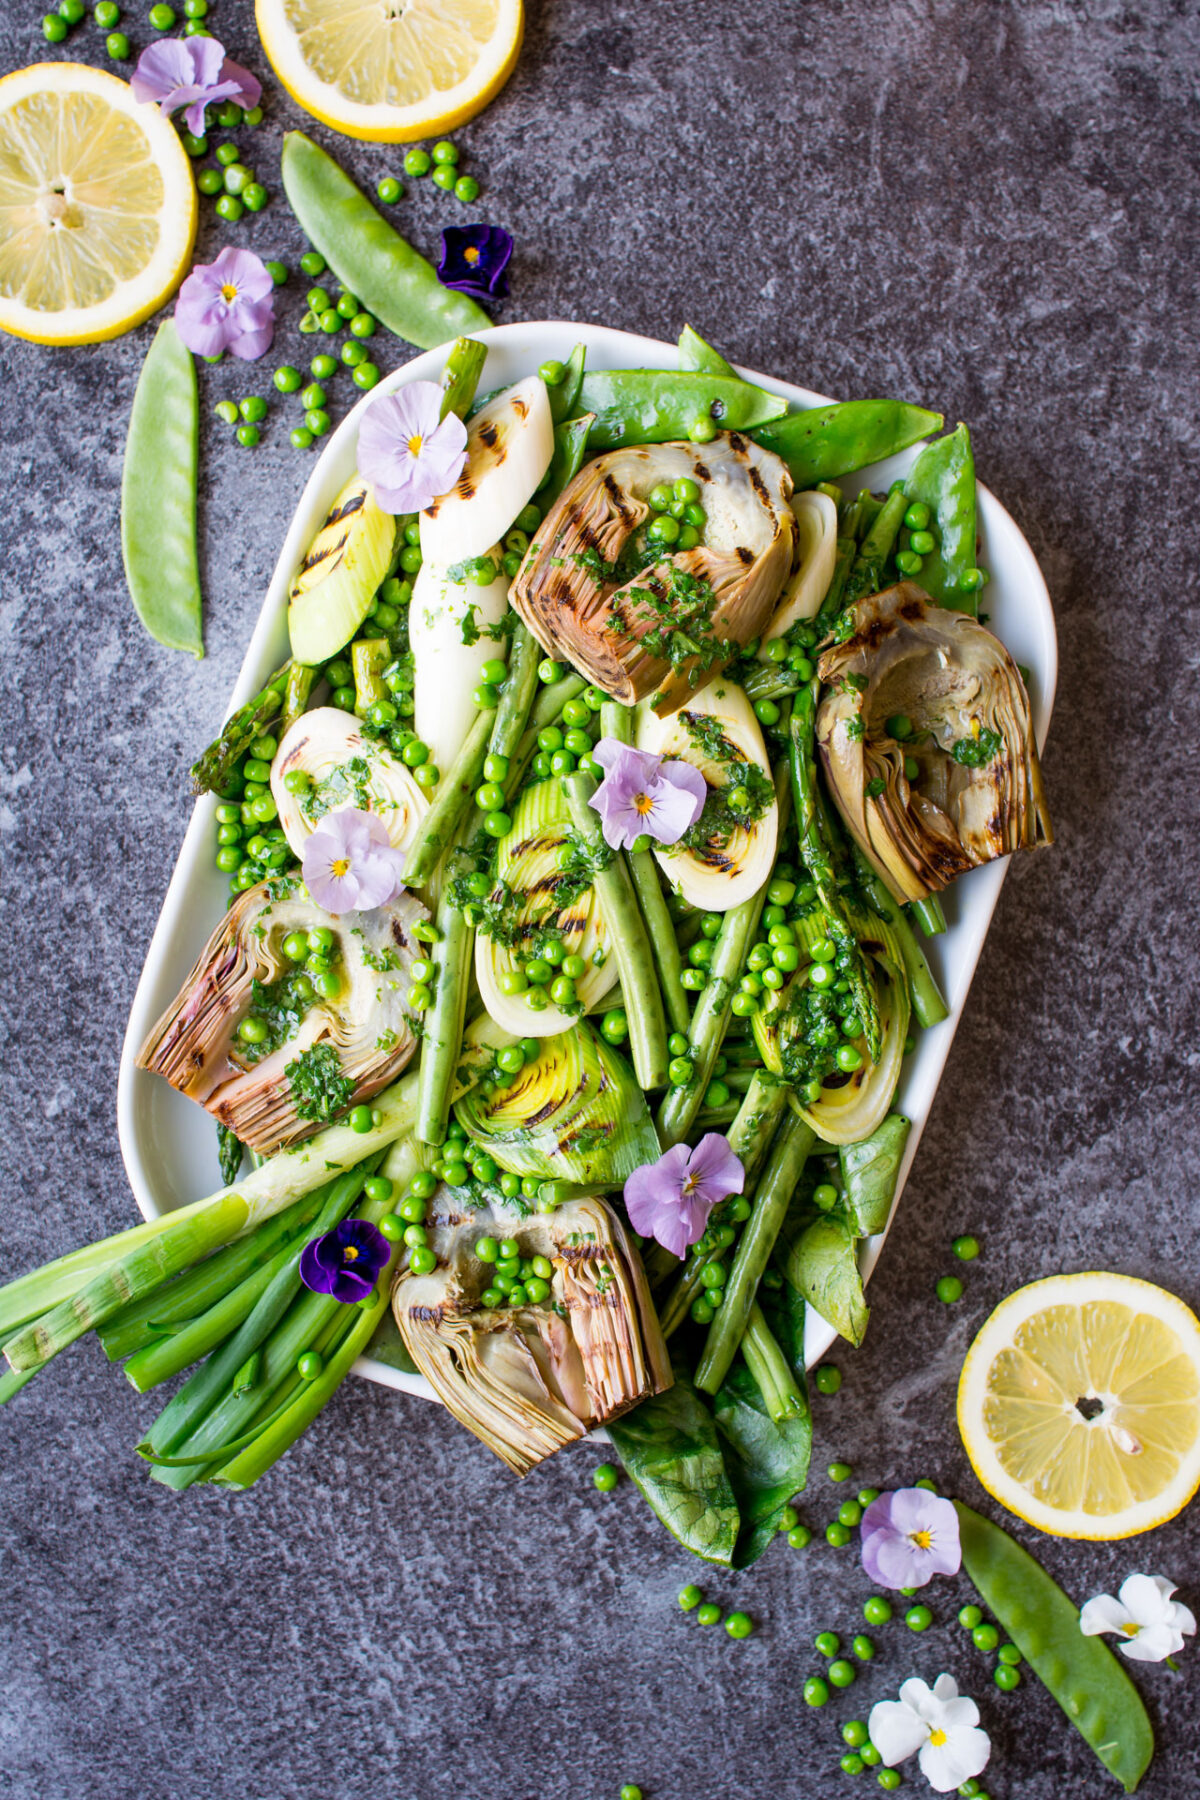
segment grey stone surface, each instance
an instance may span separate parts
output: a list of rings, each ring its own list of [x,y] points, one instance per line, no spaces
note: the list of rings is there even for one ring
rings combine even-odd
[[[817,1401],[817,1469],[837,1455],[879,1486],[927,1474],[967,1500],[980,1498],[953,1428],[955,1375],[971,1334],[1001,1294],[1039,1274],[1101,1265],[1134,1271],[1199,1301],[1196,1088],[1197,489],[1198,17],[1195,4],[1106,0],[831,0],[831,4],[533,0],[523,61],[503,98],[458,136],[483,184],[482,210],[517,236],[511,299],[500,316],[594,319],[670,338],[686,317],[737,359],[839,395],[899,392],[971,421],[981,472],[1015,514],[1041,558],[1057,607],[1063,670],[1046,771],[1060,843],[1012,871],[873,1298],[873,1325],[837,1399]],[[836,1727],[915,1671],[952,1670],[981,1701],[996,1747],[986,1786],[1000,1800],[1100,1799],[1114,1787],[1035,1682],[1002,1697],[952,1619],[966,1592],[937,1589],[932,1632],[878,1631],[879,1658],[846,1698],[815,1714],[800,1703],[816,1628],[850,1632],[866,1588],[852,1551],[777,1547],[750,1573],[703,1584],[761,1621],[744,1645],[682,1618],[674,1591],[695,1573],[628,1487],[595,1497],[589,1449],[562,1457],[521,1485],[435,1408],[353,1381],[257,1493],[172,1496],[151,1486],[130,1451],[151,1412],[87,1344],[62,1359],[0,1416],[0,1793],[22,1800],[340,1800],[346,1796],[609,1800],[631,1779],[653,1800],[819,1800],[847,1791]],[[252,455],[211,420],[215,399],[265,386],[235,366],[203,371],[207,659],[196,667],[145,639],[122,583],[116,516],[124,424],[149,325],[117,343],[58,354],[4,339],[0,848],[4,929],[0,1270],[12,1273],[130,1220],[113,1114],[117,1057],[128,1004],[188,814],[186,766],[218,722],[308,461],[288,447],[281,404]],[[1141,1541],[1098,1548],[1038,1540],[1036,1551],[1079,1600],[1139,1568],[1166,1572],[1200,1600],[1198,1511]],[[1192,1647],[1179,1672],[1139,1671],[1161,1740],[1146,1796],[1200,1795]],[[300,245],[278,187],[279,134],[299,116],[271,80],[266,125],[245,141],[274,198],[233,240],[294,260]],[[47,51],[33,7],[5,3],[5,64],[103,53],[94,25]],[[961,1227],[986,1243],[953,1312],[931,1296]],[[210,25],[266,79],[246,0],[214,0]],[[397,215],[424,247],[458,208],[424,183]],[[398,167],[399,150],[343,143],[338,153],[364,183]],[[819,1526],[833,1513],[833,1491],[818,1473],[804,1511]],[[293,279],[277,360],[299,359]],[[201,253],[230,240],[205,208]]]

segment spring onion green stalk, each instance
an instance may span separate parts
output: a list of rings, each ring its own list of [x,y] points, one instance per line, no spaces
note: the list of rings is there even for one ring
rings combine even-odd
[[[444,419],[452,412],[465,419],[472,405],[487,355],[486,347],[473,338],[458,337],[449,350],[441,379],[443,392],[439,419]]]
[[[772,1419],[777,1423],[805,1416],[808,1409],[794,1373],[771,1331],[759,1305],[755,1302],[751,1308],[741,1346],[747,1366],[759,1388]]]
[[[891,924],[901,951],[908,983],[913,1013],[919,1025],[926,1028],[941,1022],[949,1016],[949,1011],[903,907],[892,895],[856,844],[853,852],[856,876],[871,905],[884,921]]]
[[[710,1325],[695,1379],[698,1388],[714,1395],[726,1377],[742,1340],[762,1275],[767,1265],[805,1162],[815,1142],[815,1133],[803,1118],[789,1111],[773,1146],[769,1162],[756,1191],[752,1214],[741,1232],[720,1306]]]
[[[453,879],[470,874],[476,867],[474,859],[461,850],[449,854],[446,878],[435,918],[441,937],[429,949],[436,970],[433,1002],[423,1017],[423,1034],[418,1080],[416,1135],[424,1144],[437,1145],[444,1140],[448,1123],[452,1089],[461,1047],[474,936],[463,909],[452,903]]]
[[[408,888],[421,887],[428,881],[467,812],[482,778],[483,764],[489,750],[497,710],[490,708],[479,712],[446,776],[439,782],[435,797],[413,836],[405,858],[404,881]]]
[[[274,1255],[196,1317],[186,1320],[169,1335],[152,1339],[131,1355],[123,1370],[136,1391],[144,1393],[202,1360],[241,1325],[281,1271],[296,1263],[303,1245],[313,1233],[304,1232],[303,1242],[298,1239],[278,1247]]]
[[[672,1031],[687,1032],[691,1016],[687,993],[681,981],[683,963],[679,944],[663,893],[656,860],[652,851],[627,852],[629,871],[648,937],[669,1027]],[[632,709],[618,702],[608,701],[602,706],[600,714],[602,735],[632,745],[634,737]]]
[[[594,889],[611,936],[613,954],[626,1000],[630,1052],[638,1082],[645,1091],[666,1083],[667,1038],[662,999],[642,918],[624,857],[611,851],[604,840],[600,817],[589,804],[597,784],[591,776],[579,770],[563,779],[561,788],[568,802],[574,832],[591,857]]]
[[[913,901],[907,909],[916,920],[924,936],[935,936],[945,933],[947,925],[943,909],[938,895],[932,893],[921,900]]]

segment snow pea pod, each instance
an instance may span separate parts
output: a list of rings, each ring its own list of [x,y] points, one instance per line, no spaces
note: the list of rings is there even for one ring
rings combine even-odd
[[[916,406],[887,399],[868,399],[815,407],[797,412],[753,432],[756,441],[783,458],[799,490],[855,472],[930,436],[944,424],[942,415]]]
[[[492,321],[486,312],[467,296],[442,286],[432,265],[419,255],[387,222],[333,159],[301,131],[285,134],[281,162],[282,177],[289,204],[309,240],[319,250],[342,285],[389,329],[417,347],[430,349],[452,338],[490,328]]]
[[[739,378],[715,375],[702,371],[663,372],[657,369],[594,371],[584,375],[578,404],[597,415],[589,440],[591,449],[605,449],[632,444],[666,442],[687,438],[692,427],[703,417],[722,429],[745,431],[783,416],[787,402]]]
[[[1134,1792],[1152,1757],[1154,1746],[1152,1725],[1135,1686],[1101,1638],[1081,1635],[1078,1609],[1028,1552],[999,1527],[956,1500],[964,1569],[991,1613],[1097,1756],[1128,1792]]]
[[[566,364],[563,379],[556,385],[548,388],[548,396],[553,420],[557,426],[570,418],[575,410],[583,377],[586,353],[586,346],[581,343],[575,346]]]
[[[942,605],[975,615],[977,611],[977,592],[963,586],[963,580],[976,566],[977,543],[976,486],[972,448],[968,428],[960,423],[955,431],[928,445],[917,459],[905,482],[904,497],[909,503],[924,502],[933,514],[935,549],[924,557],[918,580],[921,587]]]
[[[196,532],[198,448],[198,393],[193,359],[169,318],[159,327],[140,374],[130,416],[122,476],[121,521],[122,551],[127,581],[135,609],[149,633],[163,645],[203,658],[202,607]]]
[[[689,325],[685,325],[678,340],[679,364],[681,370],[703,371],[712,374],[736,378],[736,370]]]

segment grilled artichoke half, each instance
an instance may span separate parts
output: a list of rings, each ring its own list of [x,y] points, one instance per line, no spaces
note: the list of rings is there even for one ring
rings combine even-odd
[[[510,602],[545,649],[571,663],[606,693],[628,705],[653,694],[656,710],[666,715],[714,677],[729,657],[767,626],[791,567],[796,520],[788,502],[793,483],[784,463],[740,434],[726,432],[704,446],[682,442],[626,447],[595,458],[570,483],[537,531],[510,592]],[[699,545],[649,562],[640,549],[651,489],[685,477],[697,483],[706,520]]]
[[[996,637],[966,614],[939,608],[918,586],[905,582],[859,602],[850,612],[854,635],[824,651],[818,668],[829,689],[817,713],[817,740],[829,786],[846,825],[894,895],[906,902],[923,898],[972,868],[1020,849],[1053,842],[1026,690],[1012,657]],[[901,715],[911,723],[911,734],[897,742],[887,725]],[[914,758],[919,771],[911,782],[906,773],[906,758]]]
[[[295,883],[278,880],[256,885],[238,897],[210,939],[188,979],[139,1052],[138,1066],[163,1075],[177,1090],[196,1100],[251,1149],[267,1154],[312,1135],[345,1108],[370,1099],[404,1068],[416,1045],[404,1008],[411,961],[420,951],[411,930],[427,911],[406,892],[385,908],[331,917],[304,897]],[[336,940],[330,966],[342,980],[333,998],[316,999],[303,965],[291,962],[282,949],[287,935],[327,927]],[[257,1042],[246,1042],[238,1027],[250,1015],[265,1027]]]
[[[616,1215],[599,1199],[582,1199],[527,1218],[510,1209],[464,1210],[443,1185],[430,1201],[426,1224],[429,1245],[439,1256],[438,1268],[428,1276],[400,1275],[393,1291],[393,1309],[399,1330],[415,1364],[453,1415],[520,1475],[587,1431],[672,1385],[670,1362],[640,1261]],[[492,1308],[479,1304],[495,1273],[494,1264],[480,1263],[473,1246],[484,1236],[517,1240],[522,1258],[545,1256],[553,1266],[551,1290],[544,1303]]]
[[[395,849],[406,850],[430,804],[408,768],[379,739],[364,737],[358,717],[335,707],[322,707],[302,714],[285,734],[271,768],[271,788],[281,827],[295,856],[303,858],[305,843],[327,812],[349,807],[379,816]],[[310,782],[301,792],[291,792],[286,779],[299,770]]]

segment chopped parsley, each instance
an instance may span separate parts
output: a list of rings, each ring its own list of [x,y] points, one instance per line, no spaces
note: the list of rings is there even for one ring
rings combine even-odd
[[[984,767],[996,757],[1004,744],[1000,734],[988,728],[981,728],[977,736],[966,737],[954,743],[950,751],[952,757],[960,766],[977,769]]]
[[[312,1002],[312,983],[302,967],[288,970],[274,982],[267,984],[252,979],[249,1017],[265,1026],[265,1036],[258,1042],[246,1042],[239,1036],[236,1041],[234,1053],[240,1063],[252,1066],[270,1055],[295,1036]]]
[[[336,1051],[328,1042],[309,1047],[284,1067],[296,1113],[302,1118],[321,1124],[329,1124],[349,1106],[355,1083],[342,1075],[340,1061]]]

